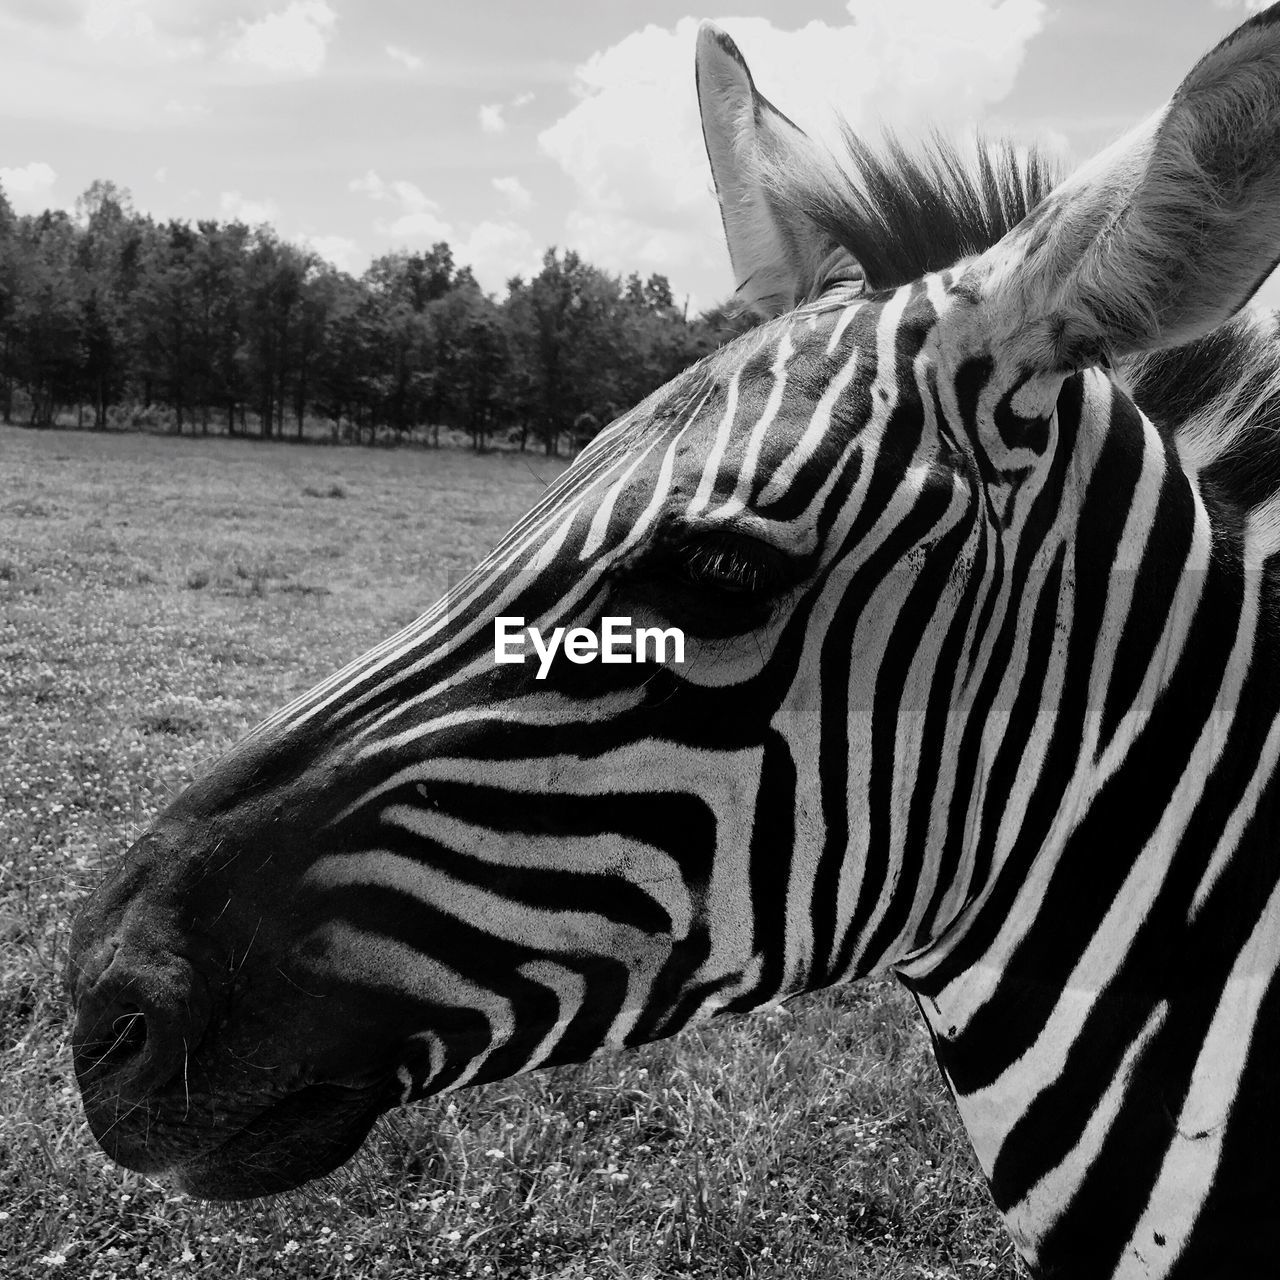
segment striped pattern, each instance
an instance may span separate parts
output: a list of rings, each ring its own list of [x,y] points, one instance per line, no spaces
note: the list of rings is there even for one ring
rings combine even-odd
[[[1280,34],[1269,10],[1209,54],[1146,131],[1040,203],[1042,171],[1006,156],[968,181],[949,152],[911,170],[890,156],[868,189],[901,188],[879,230],[831,164],[761,97],[728,37],[704,29],[698,50],[704,124],[736,270],[764,310],[808,298],[687,372],[609,428],[481,564],[423,618],[280,712],[173,807],[84,911],[73,939],[77,1065],[93,1130],[122,1163],[173,1172],[196,1193],[236,1197],[289,1187],[342,1163],[385,1105],[665,1036],[704,1018],[891,967],[915,994],[997,1202],[1035,1274],[1073,1280],[1191,1280],[1271,1274],[1280,1181],[1269,1174],[1280,1135],[1280,869],[1276,825],[1280,720],[1275,628],[1280,625],[1280,367],[1274,318],[1228,318],[1280,242],[1280,206],[1258,157],[1280,150],[1280,89],[1243,117],[1215,96],[1225,84],[1280,85]],[[494,618],[519,615],[544,632],[619,617],[686,630],[684,665],[519,667],[494,664]],[[909,261],[941,242],[973,252],[940,273]],[[1191,260],[1209,228],[1235,221],[1243,248],[1215,239],[1209,266]],[[1205,194],[1204,174],[1234,166],[1238,190]],[[103,1043],[128,1012],[132,1043]],[[1098,280],[1125,292],[1113,311]]]
[[[1101,371],[1074,376],[1046,421],[1018,421],[981,366],[940,387],[929,348],[950,277],[937,276],[866,303],[837,296],[758,330],[616,425],[438,610],[276,717],[262,732],[287,738],[318,718],[327,742],[349,737],[355,769],[378,780],[332,818],[333,852],[311,867],[368,966],[393,974],[417,997],[484,1015],[484,1043],[424,1033],[403,1077],[404,1099],[668,1034],[707,1015],[894,966],[918,997],[998,1202],[1029,1259],[1066,1257],[1078,1275],[1164,1274],[1161,1260],[1221,1255],[1225,1233],[1203,1204],[1255,1178],[1250,1134],[1275,1108],[1257,1097],[1246,1048],[1274,1049],[1280,860],[1265,860],[1280,723],[1263,605],[1278,541],[1274,499],[1247,516],[1203,490],[1165,437]],[[491,618],[516,612],[549,629],[653,607],[619,567],[672,526],[746,532],[807,566],[802,582],[748,644],[692,636],[687,669],[619,668],[605,682],[557,662],[547,691],[493,673]],[[997,458],[976,448],[984,415],[1019,443]],[[413,902],[413,927],[397,937],[375,923],[404,913],[388,900]]]

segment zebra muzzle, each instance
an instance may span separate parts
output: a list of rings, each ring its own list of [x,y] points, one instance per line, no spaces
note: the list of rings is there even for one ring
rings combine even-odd
[[[191,963],[179,956],[118,945],[98,975],[82,970],[73,1039],[75,1070],[83,1088],[101,1094],[108,1092],[123,1102],[141,1101],[162,1089],[182,1073],[190,1055],[203,1036],[212,1015],[207,986]]]

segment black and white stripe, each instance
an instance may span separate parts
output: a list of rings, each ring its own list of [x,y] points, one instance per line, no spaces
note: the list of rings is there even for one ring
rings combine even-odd
[[[985,154],[968,178],[957,158],[876,161],[877,214],[758,93],[728,37],[706,31],[698,49],[704,123],[736,270],[768,319],[611,426],[482,563],[431,612],[269,720],[146,836],[77,925],[81,1071],[91,1120],[117,1159],[170,1169],[201,1194],[247,1194],[301,1181],[344,1159],[381,1106],[668,1035],[700,1019],[891,967],[915,994],[998,1204],[1027,1260],[1044,1276],[1178,1278],[1266,1274],[1280,1183],[1264,1174],[1279,1134],[1280,872],[1275,821],[1280,732],[1276,647],[1280,486],[1274,437],[1280,379],[1273,323],[1224,317],[1216,295],[1180,302],[1158,277],[1143,211],[1176,195],[1178,157],[1260,147],[1221,123],[1213,94],[1240,58],[1275,58],[1269,12],[1213,52],[1115,170],[1075,177],[1036,209],[1046,172]],[[126,919],[159,922],[236,963],[232,986],[212,980],[180,1121],[175,1077],[92,1047],[152,963]],[[541,627],[595,626],[614,613],[687,631],[684,665],[584,667],[557,660],[546,680],[493,662],[493,618],[516,614]],[[219,1099],[357,1081],[370,1101],[322,1156],[305,1156],[306,1126],[286,1117],[242,1156],[200,1127]],[[1187,219],[1158,222],[1167,261],[1185,260],[1202,190],[1188,180]],[[283,1063],[267,1086],[238,1067],[248,1040]],[[967,245],[949,270],[909,259],[914,244]],[[1096,300],[1095,245],[1122,292],[1113,312]],[[1251,226],[1271,217],[1267,186],[1237,193]],[[178,1025],[172,990],[159,983],[147,1024]],[[268,969],[355,1020],[322,1020]],[[1163,153],[1175,124],[1191,139]],[[1195,339],[1163,350],[1165,330]]]

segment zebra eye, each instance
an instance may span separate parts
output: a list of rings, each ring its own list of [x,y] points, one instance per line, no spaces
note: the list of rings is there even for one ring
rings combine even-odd
[[[673,537],[631,566],[624,585],[626,591],[642,598],[674,623],[698,635],[714,638],[744,633],[768,623],[778,598],[798,580],[797,568],[783,552],[755,538],[732,534],[698,534]]]
[[[780,584],[779,564],[780,556],[776,550],[754,540],[716,538],[692,543],[676,549],[676,567],[689,584],[733,595],[758,595]]]

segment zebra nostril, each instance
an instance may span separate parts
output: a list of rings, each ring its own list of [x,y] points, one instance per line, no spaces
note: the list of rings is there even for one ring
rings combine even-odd
[[[186,961],[166,956],[163,964],[148,956],[146,963],[117,953],[105,974],[77,1001],[73,1048],[77,1076],[125,1097],[139,1098],[162,1088],[182,1072],[190,1049],[201,1039],[208,1025],[210,1010],[205,985]]]
[[[147,1038],[147,1020],[141,1009],[133,1008],[120,1011],[110,1027],[115,1036],[102,1056],[103,1062],[121,1065],[142,1053],[146,1046]]]
[[[99,1077],[120,1074],[139,1067],[144,1058],[148,1043],[148,1020],[142,1009],[135,1005],[123,1004],[106,1011],[98,1018],[95,1030],[81,1040],[77,1051],[78,1067],[83,1074]]]

